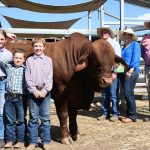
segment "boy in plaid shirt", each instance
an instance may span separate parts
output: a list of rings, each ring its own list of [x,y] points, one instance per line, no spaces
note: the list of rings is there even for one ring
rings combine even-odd
[[[9,62],[5,62],[5,60],[1,59],[4,61],[0,61],[0,65],[5,68],[7,74],[6,89],[6,101],[4,107],[5,123],[5,133],[6,133],[5,137],[6,143],[5,148],[11,148],[16,141],[18,141],[17,142],[14,147],[16,148],[20,148],[24,147],[24,138],[25,126],[25,122],[24,118],[25,118],[24,112],[23,101],[23,95],[25,91],[26,87],[25,86],[25,68],[24,64],[25,58],[25,51],[22,49],[15,49],[13,53],[13,61]],[[17,128],[17,132],[16,131]]]

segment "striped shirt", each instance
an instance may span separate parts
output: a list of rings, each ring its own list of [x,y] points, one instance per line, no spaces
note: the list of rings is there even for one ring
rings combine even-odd
[[[44,85],[42,91],[46,94],[51,91],[53,82],[53,69],[52,62],[51,58],[43,54],[39,56],[35,55],[29,57],[26,61],[26,67],[25,76],[27,88],[30,93],[34,94],[38,91],[37,90],[36,86],[43,85]]]
[[[6,90],[8,92],[10,92],[20,94],[24,94],[25,90],[26,90],[25,81],[25,66],[23,65],[19,67],[15,67],[13,63],[14,62],[5,63],[1,61],[0,62],[0,66],[4,67],[6,71],[7,75]]]

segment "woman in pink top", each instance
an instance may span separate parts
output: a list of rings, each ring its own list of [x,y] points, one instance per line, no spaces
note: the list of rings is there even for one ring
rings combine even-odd
[[[144,60],[145,64],[145,75],[147,88],[149,103],[149,111],[150,109],[150,33],[149,33],[143,37],[141,44],[141,55]],[[144,21],[144,26],[148,29],[150,29],[150,21],[146,21],[145,23]],[[150,116],[149,116],[145,118],[144,117],[144,121],[150,121]]]

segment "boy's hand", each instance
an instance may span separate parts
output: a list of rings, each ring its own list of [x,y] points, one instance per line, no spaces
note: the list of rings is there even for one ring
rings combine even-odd
[[[45,97],[45,93],[43,91],[39,91],[39,94],[40,98],[44,98]]]
[[[37,99],[42,98],[44,98],[46,95],[46,93],[42,91],[38,90],[34,93],[34,95]]]
[[[34,95],[37,99],[40,98],[40,91],[36,91],[34,94]]]

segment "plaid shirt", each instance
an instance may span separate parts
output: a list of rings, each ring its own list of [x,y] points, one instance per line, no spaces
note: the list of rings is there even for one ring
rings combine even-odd
[[[0,62],[0,66],[1,64],[5,69],[7,73],[6,91],[9,92],[20,94],[23,94],[26,89],[25,82],[25,66],[23,65],[19,67],[18,68],[14,66],[13,62],[6,63]]]

